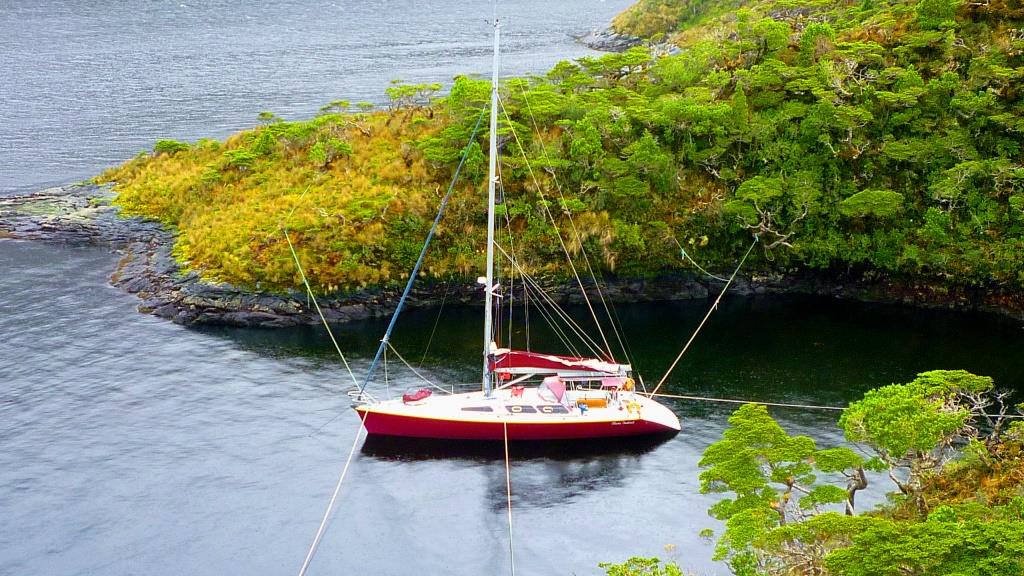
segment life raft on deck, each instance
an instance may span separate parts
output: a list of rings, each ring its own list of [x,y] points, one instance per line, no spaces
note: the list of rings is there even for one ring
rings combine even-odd
[[[415,391],[403,394],[402,399],[405,404],[413,404],[421,402],[432,395],[432,391],[426,388],[422,388]]]

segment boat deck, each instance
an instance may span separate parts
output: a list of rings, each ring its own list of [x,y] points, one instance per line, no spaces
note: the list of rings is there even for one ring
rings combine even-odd
[[[624,436],[679,432],[679,419],[666,407],[651,399],[633,392],[593,390],[567,390],[561,402],[531,386],[520,389],[508,388],[497,390],[488,398],[481,392],[454,394],[434,394],[418,402],[406,403],[400,399],[355,406],[356,411],[365,416],[365,425],[369,434],[428,438],[503,440],[507,431],[509,440],[534,440]],[[579,403],[590,404],[582,409]]]

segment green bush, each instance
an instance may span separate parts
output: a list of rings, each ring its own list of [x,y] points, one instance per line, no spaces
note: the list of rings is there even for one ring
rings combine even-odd
[[[170,154],[172,155],[178,152],[190,150],[190,146],[186,143],[169,139],[163,139],[157,141],[153,149],[154,155],[166,154]]]

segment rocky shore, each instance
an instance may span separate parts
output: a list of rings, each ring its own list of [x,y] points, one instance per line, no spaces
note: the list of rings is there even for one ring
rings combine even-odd
[[[0,238],[29,240],[65,244],[93,244],[107,247],[122,258],[110,277],[112,284],[140,298],[139,310],[185,325],[212,324],[243,326],[277,327],[320,322],[319,316],[304,292],[277,294],[253,292],[233,285],[204,280],[199,272],[184,269],[172,255],[174,235],[158,223],[137,218],[120,217],[118,208],[112,205],[113,192],[109,186],[83,184],[50,189],[24,196],[0,197]],[[392,314],[400,295],[398,289],[376,289],[338,296],[318,297],[324,315],[330,322],[342,322]],[[658,300],[706,297],[709,287],[680,277],[674,282],[615,282],[604,288],[606,297],[616,301]],[[480,305],[479,289],[471,284],[454,286],[444,283],[424,283],[411,294],[409,306],[431,306],[444,300],[472,305]],[[548,287],[552,298],[562,303],[582,302],[582,298],[575,286],[552,281]]]
[[[91,244],[103,246],[122,256],[110,279],[112,284],[140,298],[139,310],[185,325],[209,324],[276,327],[319,322],[319,317],[303,291],[284,294],[257,293],[228,284],[205,281],[198,272],[184,269],[172,256],[174,234],[156,222],[119,216],[118,208],[110,204],[113,194],[110,187],[84,184],[55,188],[24,196],[0,197],[0,237],[66,244]],[[730,294],[748,295],[790,293],[816,294],[867,301],[901,303],[924,307],[994,311],[1024,321],[1024,293],[991,288],[939,286],[914,282],[895,282],[871,271],[859,273],[750,274],[735,279]],[[617,303],[698,299],[716,296],[724,283],[704,276],[676,274],[652,279],[614,279],[602,284],[603,297]],[[317,298],[326,318],[334,323],[392,314],[400,294],[397,289],[380,289]],[[412,293],[409,306],[432,306],[443,300],[480,306],[479,288],[471,284],[453,286],[443,283],[424,283]],[[548,293],[559,303],[580,303],[583,299],[575,284],[553,279],[545,282]]]
[[[635,46],[643,44],[644,40],[638,37],[620,34],[608,28],[609,29],[595,30],[581,36],[575,37],[576,41],[594,50],[606,52],[623,52]]]

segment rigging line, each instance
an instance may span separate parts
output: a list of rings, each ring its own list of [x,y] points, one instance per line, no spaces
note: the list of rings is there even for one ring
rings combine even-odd
[[[512,349],[512,298],[514,295],[514,275],[516,271],[517,263],[514,236],[512,232],[511,219],[508,211],[503,182],[501,187],[502,197],[502,202],[505,207],[503,214],[505,221],[508,234],[509,248],[511,255],[509,258],[512,265],[510,276],[509,324],[509,340],[508,347]],[[523,280],[523,290],[526,349],[528,352],[530,348],[529,309],[529,291],[527,283]],[[501,166],[499,163],[498,167],[500,183]]]
[[[509,248],[510,254],[501,249],[500,245],[495,244],[509,260],[512,265],[512,274],[510,274],[510,280],[514,281],[514,274],[518,269],[523,280],[524,303],[525,307],[524,313],[526,329],[526,349],[530,350],[529,333],[529,286],[525,277],[525,273],[518,264],[518,259],[516,255],[514,236],[512,232],[511,220],[507,208],[503,212],[504,217],[508,234]],[[579,355],[566,336],[557,327],[553,325],[556,330],[562,334],[559,337],[566,346],[575,354]],[[510,287],[510,315],[509,338],[509,348],[512,348],[512,304],[511,299],[512,291]],[[504,193],[504,188],[502,184],[502,195],[503,203],[506,201]],[[502,169],[499,163],[498,169],[500,174]],[[550,318],[548,323],[551,324]]]
[[[564,321],[581,340],[583,344],[587,346],[595,356],[601,356],[600,347],[594,340],[587,335],[585,330],[566,312],[548,295],[540,285],[539,282],[527,273],[518,262],[518,259],[503,249],[499,244],[495,243],[496,248],[508,259],[513,266],[513,269],[519,272],[524,281],[524,285],[528,286],[532,283],[535,290],[548,300],[550,304]]]
[[[845,410],[845,407],[785,403],[766,402],[755,400],[751,400],[729,399],[697,396],[657,393],[637,393],[646,396],[653,397],[679,399],[722,403],[745,404],[754,403],[769,406],[791,408],[829,410],[838,411]]]
[[[714,311],[716,310],[719,303],[737,274],[742,267],[745,261],[759,240],[758,236],[755,235],[753,241],[720,293],[697,328],[653,390],[651,394],[656,394],[669,376]]]
[[[554,314],[553,321],[549,319],[549,323],[560,321],[565,324],[587,349],[589,354],[599,357],[601,356],[600,346],[591,338],[586,333],[581,326],[575,322],[539,284],[537,280],[528,275],[524,277],[524,283],[533,288],[541,297],[540,304],[542,308],[545,304],[553,310],[548,314]]]
[[[353,458],[361,434],[364,429],[366,419],[369,413],[369,410],[363,412],[359,427],[356,432],[352,445],[336,484],[333,492],[316,533],[302,565],[297,576],[304,576],[317,550],[319,544],[325,531],[343,482],[346,476]]]
[[[366,377],[359,387],[360,394],[368,384],[381,357],[385,344],[389,340],[400,313],[407,299],[424,260],[431,241],[439,225],[440,220],[457,183],[460,172],[465,163],[473,144],[487,108],[482,108],[473,130],[445,195],[442,199],[437,213],[417,260],[383,337],[380,345],[367,371]]]
[[[513,326],[515,269],[514,265],[508,275],[509,279],[508,304],[509,312],[508,338],[507,347],[513,349]],[[502,205],[504,206],[503,213],[504,218],[508,235],[509,249],[514,256],[515,248],[510,217],[509,219],[504,187],[501,178],[502,171],[500,162],[497,167],[498,168]]]
[[[511,575],[515,576],[515,566],[513,540],[512,501],[511,489],[510,472],[509,441],[508,434],[508,422],[503,421],[504,439],[505,470],[506,474],[507,510],[509,533],[509,552],[511,571]]]
[[[524,304],[524,313],[525,333],[526,351],[531,351],[530,342],[530,322],[529,293],[525,286],[525,281],[524,283],[524,292],[523,296]]]
[[[502,100],[499,97],[499,104],[509,125],[510,131],[518,145],[532,179],[542,200],[542,205],[555,230],[560,245],[567,258],[570,267],[583,295],[583,299],[594,321],[605,347],[608,362],[614,362],[614,356],[603,329],[591,304],[572,258],[566,246],[556,222],[548,206],[539,182],[536,177],[522,144]]]
[[[569,314],[563,310],[545,290],[540,286],[539,282],[524,270],[516,258],[503,249],[499,244],[495,243],[495,247],[507,258],[516,270],[518,270],[524,281],[524,284],[528,286],[532,284],[534,290],[538,292],[558,314],[558,317],[562,319],[591,351],[595,355],[600,356],[600,346],[591,338],[586,333],[582,326],[575,322]]]
[[[278,230],[285,228],[283,222],[287,222],[294,214],[299,205],[301,205],[302,200],[310,189],[313,184],[309,184],[300,195],[287,215],[284,219],[278,221]],[[268,241],[273,236],[276,234],[277,230],[273,230],[267,235],[264,242]]]
[[[507,347],[511,349],[513,345],[514,307],[514,292],[515,288],[514,281],[515,283],[514,270],[509,273],[508,310],[509,308],[508,327],[508,334]]]
[[[739,404],[758,404],[767,406],[800,409],[808,409],[838,411],[843,411],[848,407],[840,406],[816,405],[805,404],[769,402],[757,400],[750,400],[732,399],[698,396],[661,393],[637,393],[644,396],[709,402]],[[1002,418],[1024,418],[1024,415],[1020,415],[1004,414]],[[980,415],[999,417],[999,414],[984,413]]]
[[[537,309],[542,317],[553,330],[559,339],[565,347],[567,351],[576,356],[581,357],[582,355],[569,337],[562,329],[559,325],[558,321],[550,315],[551,313],[544,308],[543,304],[538,304]]]
[[[431,332],[429,338],[418,366],[422,367],[430,348],[441,318],[444,307],[448,296],[452,281],[450,277],[446,283],[446,288]]]
[[[672,234],[671,238],[678,246],[684,259],[689,261],[700,271],[711,278],[724,282],[727,280],[712,274],[700,266],[686,251],[676,237]]]
[[[564,345],[574,354],[579,355],[578,351],[569,338],[562,329],[559,322],[555,319],[559,316],[552,316],[551,313],[544,309],[544,301],[541,299],[538,309]],[[523,279],[524,291],[529,290],[532,282],[535,286],[534,289],[544,297],[548,297],[550,299],[536,283],[534,279],[524,272],[515,260],[496,243],[495,246],[512,263],[514,268],[518,268]],[[572,331],[576,335],[581,339],[582,343],[593,351],[596,344],[593,344],[592,339],[589,343],[585,340],[586,336],[579,331],[571,322],[571,317],[567,323],[563,320]],[[557,305],[552,302],[548,304],[557,310]]]
[[[548,303],[558,314],[558,315],[566,324],[581,340],[584,345],[588,347],[593,354],[600,356],[600,346],[586,334],[582,327],[577,324],[573,320],[543,289],[536,280],[522,269],[517,260],[513,259],[501,246],[496,243],[495,245],[520,273],[524,281],[527,285],[532,284],[534,288]]]
[[[555,335],[566,348],[568,351],[577,356],[581,355],[569,336],[565,332],[556,318],[552,317],[550,312],[545,309],[544,301],[540,300],[536,307],[542,317],[552,329]],[[524,287],[529,288],[528,282],[524,277]]]
[[[386,394],[388,399],[391,399],[390,385],[387,353],[386,349],[383,356],[383,365],[385,388]]]
[[[632,357],[636,357],[632,353],[631,347],[629,346],[628,339],[620,342],[625,344],[624,354],[626,355],[627,364],[629,363],[638,379],[643,392],[647,392],[644,380],[638,368],[633,365]],[[619,327],[623,334],[625,334],[621,321],[618,316],[617,311],[613,304],[610,308],[612,316],[614,322],[618,323]]]
[[[412,373],[431,386],[447,394],[454,394],[453,390],[448,390],[440,386],[429,380],[408,363],[389,341],[386,347],[390,349],[406,367],[410,369]]]
[[[545,308],[545,304],[543,300],[538,300],[536,307],[543,319],[552,329],[555,334],[568,351],[577,356],[582,356],[570,337],[566,334],[557,318]],[[529,281],[524,276],[524,285],[525,289],[529,290]]]
[[[328,334],[348,373],[354,384],[358,386],[358,382],[337,341],[323,313],[308,281],[303,268],[292,243],[287,228],[281,228],[285,237],[294,260],[307,291],[307,295],[311,298],[317,312]]]
[[[610,308],[605,298],[584,246],[583,238],[575,224],[571,211],[566,206],[565,199],[561,185],[556,174],[552,171],[550,172],[565,213],[569,221],[576,240],[580,247],[580,251],[606,314],[609,319],[614,334],[623,353],[626,357],[627,363],[632,364],[628,347],[620,334],[622,330],[621,324],[616,327],[616,321],[612,313],[614,306]],[[536,134],[540,137],[540,130],[524,87],[520,84],[520,93],[526,105]],[[550,160],[546,152],[546,148],[541,140],[541,153],[545,162],[550,164]]]

